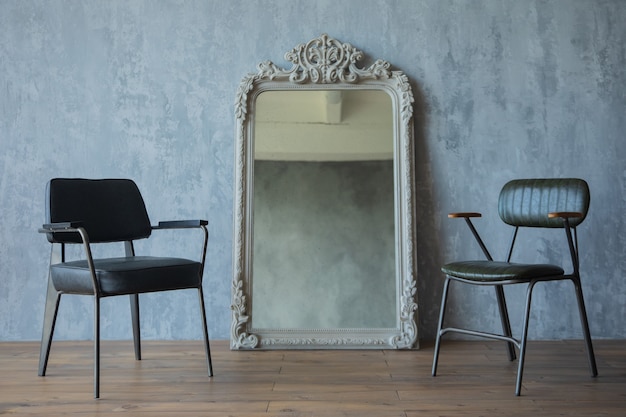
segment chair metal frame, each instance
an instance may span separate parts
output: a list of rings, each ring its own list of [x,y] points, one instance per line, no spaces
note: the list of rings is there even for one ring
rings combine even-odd
[[[76,294],[93,296],[94,300],[94,398],[100,398],[100,302],[102,298],[116,296],[116,294],[110,295],[102,294],[97,276],[88,233],[81,222],[61,222],[45,224],[39,229],[39,233],[77,233],[80,237],[91,276],[93,288],[93,294]],[[209,234],[207,229],[208,221],[204,220],[161,221],[155,226],[151,226],[152,230],[201,228],[204,234],[201,257],[200,279],[197,287],[208,371],[208,377],[213,376],[212,364],[206,315],[202,284],[202,277],[205,265]],[[59,307],[62,295],[72,293],[65,293],[56,289],[52,280],[52,275],[49,269],[47,291],[38,372],[38,376],[45,376]],[[141,360],[139,293],[129,294],[135,358]],[[50,266],[66,262],[66,244],[76,244],[53,242],[51,250]],[[124,241],[125,257],[135,257],[133,240]]]
[[[579,312],[591,375],[595,378],[598,374],[581,284],[579,265],[577,227],[571,224],[572,219],[584,218],[585,214],[578,212],[562,212],[545,213],[549,219],[561,219],[563,224],[571,258],[573,271],[569,274],[517,278],[485,281],[469,279],[450,275],[446,275],[444,284],[435,345],[432,369],[432,376],[436,376],[442,336],[447,333],[456,333],[503,341],[507,342],[507,354],[510,361],[516,360],[515,348],[519,349],[519,357],[515,391],[516,396],[520,396],[528,336],[528,331],[533,290],[538,282],[570,280],[573,284],[576,294]],[[449,288],[452,281],[473,285],[486,286],[494,286],[502,325],[502,334],[474,330],[454,327],[443,327],[444,323]],[[513,337],[504,292],[504,285],[528,284],[525,305],[521,338]],[[481,217],[480,213],[473,212],[449,213],[448,218],[463,218],[488,261],[494,261],[482,239],[470,219]],[[510,264],[519,229],[525,226],[515,225],[506,262]]]

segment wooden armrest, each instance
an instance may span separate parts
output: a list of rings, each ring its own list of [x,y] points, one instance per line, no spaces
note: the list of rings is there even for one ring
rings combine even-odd
[[[457,212],[455,213],[450,213],[448,214],[448,218],[467,218],[478,217],[482,217],[482,214],[477,212]]]
[[[552,212],[548,214],[549,219],[550,218],[558,218],[556,217],[565,218],[579,218],[583,216],[583,214],[579,212]]]
[[[167,221],[160,221],[157,226],[152,226],[153,229],[169,229],[188,228],[192,228],[209,225],[207,220],[201,220],[189,220]]]
[[[475,218],[482,217],[482,214],[478,212],[456,212],[450,213],[448,215],[449,218],[464,218],[468,227],[471,231],[474,237],[481,248],[485,256],[489,261],[493,260],[482,239],[477,231],[474,226],[470,218]]]

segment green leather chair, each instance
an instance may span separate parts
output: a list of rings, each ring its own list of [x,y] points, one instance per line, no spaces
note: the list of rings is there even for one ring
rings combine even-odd
[[[50,180],[46,189],[46,223],[39,231],[46,234],[52,247],[39,366],[39,376],[45,376],[61,296],[65,294],[86,295],[94,297],[94,396],[99,399],[100,361],[100,300],[105,297],[124,295],[129,295],[130,299],[135,355],[137,360],[141,359],[139,316],[139,293],[192,289],[198,290],[202,326],[209,377],[213,375],[203,293],[202,280],[208,241],[207,220],[190,220],[161,222],[155,226],[151,225],[140,191],[133,181],[125,179],[105,179],[99,180],[58,178]],[[135,256],[133,240],[149,238],[153,230],[197,228],[204,232],[203,247],[199,247],[197,260],[171,257]],[[123,243],[126,256],[100,259],[92,257],[93,245],[115,242]],[[66,261],[66,245],[79,244],[84,247],[84,257],[78,260]]]
[[[583,179],[523,179],[511,181],[504,185],[499,196],[498,210],[501,220],[514,228],[513,235],[506,262],[494,261],[473,224],[470,218],[481,217],[481,213],[451,213],[448,218],[464,218],[487,260],[464,261],[449,263],[442,267],[445,278],[431,375],[436,376],[441,339],[444,334],[452,332],[504,341],[506,342],[509,359],[515,360],[515,348],[519,349],[519,357],[515,395],[520,396],[533,288],[539,282],[570,280],[574,285],[589,364],[592,376],[597,376],[597,369],[580,280],[577,228],[584,220],[588,212],[590,197],[588,185]],[[502,334],[451,327],[443,327],[450,282],[464,284],[494,287],[502,324]],[[567,274],[561,266],[548,264],[528,264],[511,262],[512,255],[518,232],[522,228],[536,228],[559,229],[566,240],[571,257],[571,270]],[[517,284],[527,284],[527,292],[521,339],[512,336],[503,287]]]

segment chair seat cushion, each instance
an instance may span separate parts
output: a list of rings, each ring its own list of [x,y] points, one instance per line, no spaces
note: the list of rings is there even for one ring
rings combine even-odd
[[[526,282],[537,278],[559,276],[564,274],[564,270],[559,266],[547,264],[523,264],[493,261],[488,261],[465,261],[450,263],[443,266],[442,270],[446,275],[472,281],[488,282],[501,281],[505,281]]]
[[[201,269],[202,263],[180,258],[136,256],[114,258],[94,259],[94,265],[102,296],[129,294],[192,288],[196,288],[200,285]],[[93,287],[91,275],[86,260],[79,260],[52,265],[50,269],[52,280],[57,291],[76,294],[93,294]]]

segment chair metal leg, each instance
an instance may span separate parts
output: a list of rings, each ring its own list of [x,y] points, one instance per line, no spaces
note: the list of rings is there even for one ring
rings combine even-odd
[[[438,325],[434,353],[432,369],[432,376],[436,376],[440,346],[440,342],[441,340],[443,323],[444,321],[447,298],[450,281],[450,277],[446,277],[443,288],[442,299],[441,303],[439,320]]]
[[[130,300],[131,316],[133,333],[135,360],[141,360],[141,350],[140,327],[140,322],[139,299],[139,294],[130,294]]]
[[[522,382],[523,372],[527,342],[527,337],[529,324],[531,303],[532,299],[532,292],[537,281],[531,281],[528,286],[524,320],[521,340],[520,347],[518,367],[517,378],[516,382],[515,395],[519,396],[521,392],[521,386]]]
[[[100,299],[98,295],[95,295],[94,298],[94,398],[99,399],[100,383],[100,316]]]
[[[497,300],[502,324],[503,334],[508,337],[512,337],[512,334],[510,322],[503,286],[501,285],[496,285],[495,287]],[[507,353],[510,361],[515,360],[516,356],[515,349],[515,345],[511,342],[507,342]]]
[[[205,345],[205,350],[207,362],[208,369],[208,373],[209,377],[213,377],[212,363],[210,350],[208,330],[206,318],[206,314],[202,287],[201,284],[198,288],[199,302],[200,306],[200,310],[202,318],[202,326]]]
[[[583,333],[584,338],[586,345],[590,370],[593,377],[596,377],[598,374],[592,342],[590,332],[584,301],[580,279],[575,279],[577,280],[572,280],[574,284],[576,292],[578,302],[579,312]]]
[[[55,289],[51,279],[49,277],[46,299],[42,337],[40,349],[40,353],[38,373],[39,376],[45,376],[55,325],[61,297],[61,294]]]

